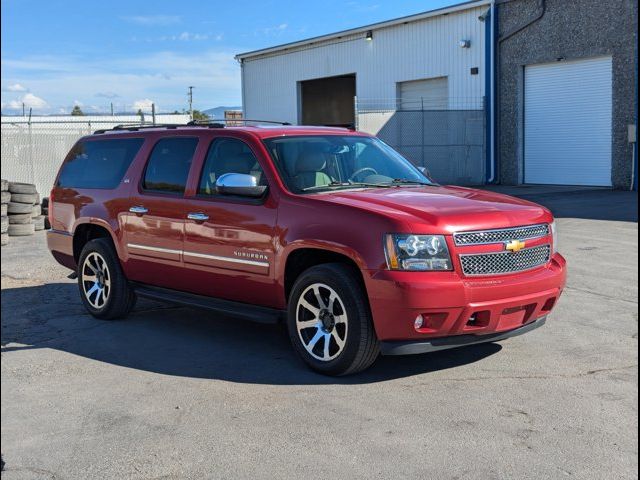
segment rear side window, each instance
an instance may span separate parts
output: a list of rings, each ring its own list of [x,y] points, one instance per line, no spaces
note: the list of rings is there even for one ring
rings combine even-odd
[[[176,137],[159,140],[155,145],[148,161],[142,185],[143,189],[153,191],[169,193],[183,193],[185,189],[187,179],[192,161],[198,141],[198,138],[186,137]]]
[[[77,143],[68,154],[62,166],[56,186],[64,188],[80,188],[113,189],[120,183],[125,173],[144,142],[143,138],[128,138],[126,139],[98,140],[94,141],[82,141]]]

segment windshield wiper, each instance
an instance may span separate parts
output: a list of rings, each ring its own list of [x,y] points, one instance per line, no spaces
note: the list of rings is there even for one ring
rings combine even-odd
[[[384,188],[388,188],[393,185],[387,184],[383,184],[360,182],[341,182],[335,181],[325,185],[317,185],[304,188],[300,191],[309,191],[322,189],[326,188],[347,187],[363,187]]]
[[[389,186],[394,185],[419,185],[430,186],[434,185],[433,183],[429,183],[417,180],[413,180],[401,178],[393,179],[393,180],[394,181],[384,184]]]

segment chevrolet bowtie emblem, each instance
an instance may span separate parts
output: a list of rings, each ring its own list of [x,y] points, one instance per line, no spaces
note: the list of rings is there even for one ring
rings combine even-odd
[[[505,247],[506,249],[507,250],[515,253],[525,248],[526,244],[524,241],[514,240],[513,241],[506,243]]]

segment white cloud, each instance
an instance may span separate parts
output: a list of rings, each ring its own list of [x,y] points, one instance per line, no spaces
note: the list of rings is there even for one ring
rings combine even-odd
[[[24,92],[28,90],[22,85],[18,83],[17,83],[6,86],[6,87],[2,89],[8,92]]]
[[[146,26],[164,26],[176,24],[181,22],[181,17],[177,15],[137,15],[135,16],[128,16],[122,17],[121,16],[122,20],[139,25]]]
[[[99,92],[94,95],[97,97],[111,99],[118,98],[119,96],[118,94],[112,91],[106,91],[104,92]]]
[[[263,28],[257,32],[264,34],[262,35],[274,36],[278,36],[285,32],[284,31],[288,29],[289,25],[286,23],[282,23],[280,24],[275,26],[264,28]]]
[[[87,104],[97,104],[104,112],[109,111],[111,98],[117,98],[116,111],[132,111],[132,103],[137,100],[152,99],[168,111],[179,110],[187,107],[186,86],[195,85],[194,96],[194,107],[200,109],[227,104],[240,104],[240,67],[233,57],[238,49],[217,49],[187,53],[167,51],[124,57],[96,58],[82,58],[75,55],[59,56],[23,56],[17,59],[2,57],[2,72],[11,71],[14,79],[46,98],[52,114],[62,107],[68,109],[75,98]],[[4,92],[1,100],[6,103],[15,98]],[[100,97],[104,103],[99,103],[96,97]]]
[[[133,103],[133,108],[135,111],[139,110],[151,112],[154,101],[150,99],[141,99],[143,100],[138,100]]]
[[[182,41],[201,40],[207,40],[209,37],[209,35],[205,34],[192,33],[188,32],[182,32],[177,38]]]
[[[31,108],[38,109],[45,108],[48,106],[47,102],[43,99],[31,93],[27,93],[19,99],[13,100],[6,104],[7,108],[14,110],[18,110],[22,109],[23,105],[27,108]]]

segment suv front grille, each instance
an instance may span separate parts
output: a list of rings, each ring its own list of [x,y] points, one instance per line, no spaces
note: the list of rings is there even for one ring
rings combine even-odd
[[[549,224],[540,224],[536,225],[502,229],[454,233],[453,237],[456,245],[461,246],[500,243],[508,242],[515,239],[520,240],[530,239],[543,237],[550,234]]]
[[[504,252],[477,254],[462,254],[460,257],[463,273],[468,276],[505,274],[519,272],[535,268],[545,264],[550,260],[551,250],[550,244],[524,249],[518,252],[514,253],[508,251]]]

